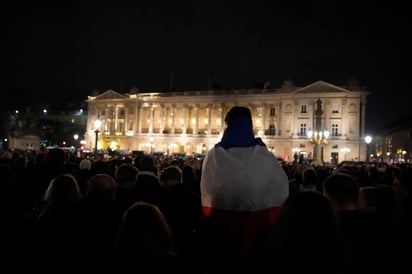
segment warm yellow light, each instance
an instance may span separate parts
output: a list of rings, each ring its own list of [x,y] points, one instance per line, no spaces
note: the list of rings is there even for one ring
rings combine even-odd
[[[350,148],[345,147],[341,149],[342,154],[343,153],[347,153],[350,152]]]
[[[101,123],[101,121],[98,117],[94,122],[94,126],[96,130],[99,129],[100,129],[102,121]]]
[[[310,131],[307,132],[307,136],[310,140],[310,141],[319,145],[320,144],[327,144],[328,142],[327,140],[329,136],[329,132],[327,130],[325,131],[316,131],[314,132],[310,130]]]

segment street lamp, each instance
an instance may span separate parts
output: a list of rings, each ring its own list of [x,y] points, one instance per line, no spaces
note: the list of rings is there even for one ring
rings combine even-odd
[[[326,145],[328,143],[329,131],[325,130],[326,131],[314,131],[310,130],[307,132],[307,136],[310,141],[310,142],[314,144],[314,165],[323,165],[323,163],[321,157],[321,145],[324,144]]]
[[[390,156],[391,154],[392,153],[388,151],[387,153],[386,151],[387,159],[388,164],[390,164],[391,160]]]
[[[77,146],[78,142],[77,143],[79,136],[78,134],[74,134],[74,136],[73,137],[75,141],[74,142],[75,152],[77,152],[77,150],[78,144]]]
[[[372,137],[368,135],[368,137],[367,135],[364,139],[366,144],[366,163],[369,163],[369,147],[372,140]]]
[[[94,130],[95,136],[95,149],[94,147],[95,153],[97,153],[98,143],[98,135],[100,131],[99,130],[101,125],[101,121],[98,117],[94,122],[94,124],[95,132]]]

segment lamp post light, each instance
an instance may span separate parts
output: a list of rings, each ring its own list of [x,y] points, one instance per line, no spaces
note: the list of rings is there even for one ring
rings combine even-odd
[[[74,144],[75,152],[77,152],[78,142],[79,135],[78,134],[74,134],[73,139],[74,137]]]
[[[372,137],[368,135],[368,137],[367,135],[364,139],[366,144],[366,163],[369,163],[369,147],[372,140]]]
[[[326,131],[314,131],[310,130],[307,132],[307,136],[310,141],[310,142],[314,144],[314,160],[313,164],[316,165],[323,165],[323,162],[321,158],[321,145],[323,144],[327,144],[328,142],[329,135],[329,131],[325,130]]]
[[[98,117],[94,122],[94,124],[95,132],[94,130],[95,136],[95,149],[94,147],[95,153],[97,153],[98,145],[98,136],[100,131],[99,130],[101,126],[101,121]]]

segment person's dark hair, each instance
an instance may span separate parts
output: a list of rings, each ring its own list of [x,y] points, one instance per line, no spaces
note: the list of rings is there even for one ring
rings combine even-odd
[[[330,175],[324,180],[323,184],[324,192],[333,197],[336,201],[340,202],[353,201],[357,201],[359,192],[359,186],[357,182],[354,177],[347,174],[341,173],[337,173]]]
[[[115,246],[115,254],[120,256],[123,259],[136,260],[138,256],[166,256],[175,255],[177,251],[176,251],[173,234],[166,219],[159,208],[156,205],[142,201],[138,201],[126,210],[124,214],[116,237]]]
[[[225,117],[226,128],[222,137],[221,142],[215,145],[218,147],[222,147],[225,149],[236,147],[248,147],[258,145],[262,146],[266,146],[260,137],[255,138],[253,128],[252,115],[250,109],[246,107],[242,106],[234,106],[228,112]]]
[[[170,161],[170,165],[172,166],[176,166],[180,168],[181,164],[181,161],[177,159],[174,159]]]
[[[232,122],[234,118],[243,117],[247,118],[250,122],[252,126],[252,117],[250,109],[246,107],[238,106],[234,106],[236,107],[232,107],[225,117],[225,123],[228,125]]]
[[[54,148],[49,150],[46,157],[47,161],[48,164],[54,166],[62,166],[65,162],[65,151],[62,149],[58,148]]]
[[[272,236],[268,244],[268,248],[264,257],[273,262],[267,262],[270,266],[276,268],[279,273],[336,273],[340,265],[344,251],[344,245],[339,224],[338,217],[329,199],[320,192],[312,191],[294,192],[289,196],[282,205],[278,218],[272,232]],[[290,263],[292,261],[299,262],[298,264]]]
[[[175,166],[169,166],[162,171],[162,176],[161,176],[163,180],[167,180],[180,181],[181,183],[182,179],[182,173],[180,168]]]
[[[66,173],[57,176],[51,180],[44,194],[43,200],[48,203],[60,203],[65,202],[63,203],[75,201],[76,202],[82,198],[82,196],[75,176],[71,174]]]
[[[116,183],[113,177],[107,174],[99,173],[90,177],[87,183],[86,193],[86,197],[89,199],[102,199],[108,201],[112,201],[110,200],[114,199],[114,195],[116,187]]]
[[[121,183],[127,181],[135,181],[138,173],[139,171],[137,167],[130,163],[123,163],[116,169],[115,174],[115,178],[118,183]]]
[[[308,188],[313,187],[316,189],[316,187],[318,184],[318,179],[317,174],[315,170],[311,168],[308,168],[303,171],[302,183],[302,187],[304,188]]]
[[[147,155],[145,155],[141,160],[140,166],[139,170],[144,171],[151,171],[153,172],[155,168],[155,164],[153,158],[151,156]]]

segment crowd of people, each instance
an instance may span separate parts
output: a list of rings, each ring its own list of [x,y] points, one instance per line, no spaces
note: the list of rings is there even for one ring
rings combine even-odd
[[[80,157],[57,148],[34,151],[2,151],[0,155],[1,201],[2,219],[1,244],[4,273],[65,273],[79,271],[94,273],[158,273],[162,271],[178,271],[184,273],[352,273],[403,272],[408,263],[412,238],[411,229],[412,169],[408,164],[347,166],[336,168],[312,165],[303,161],[279,164],[260,139],[253,136],[251,115],[248,108],[234,106],[225,117],[226,127],[222,140],[209,151],[204,159],[146,155],[138,157],[126,157],[115,154],[109,159]]]

